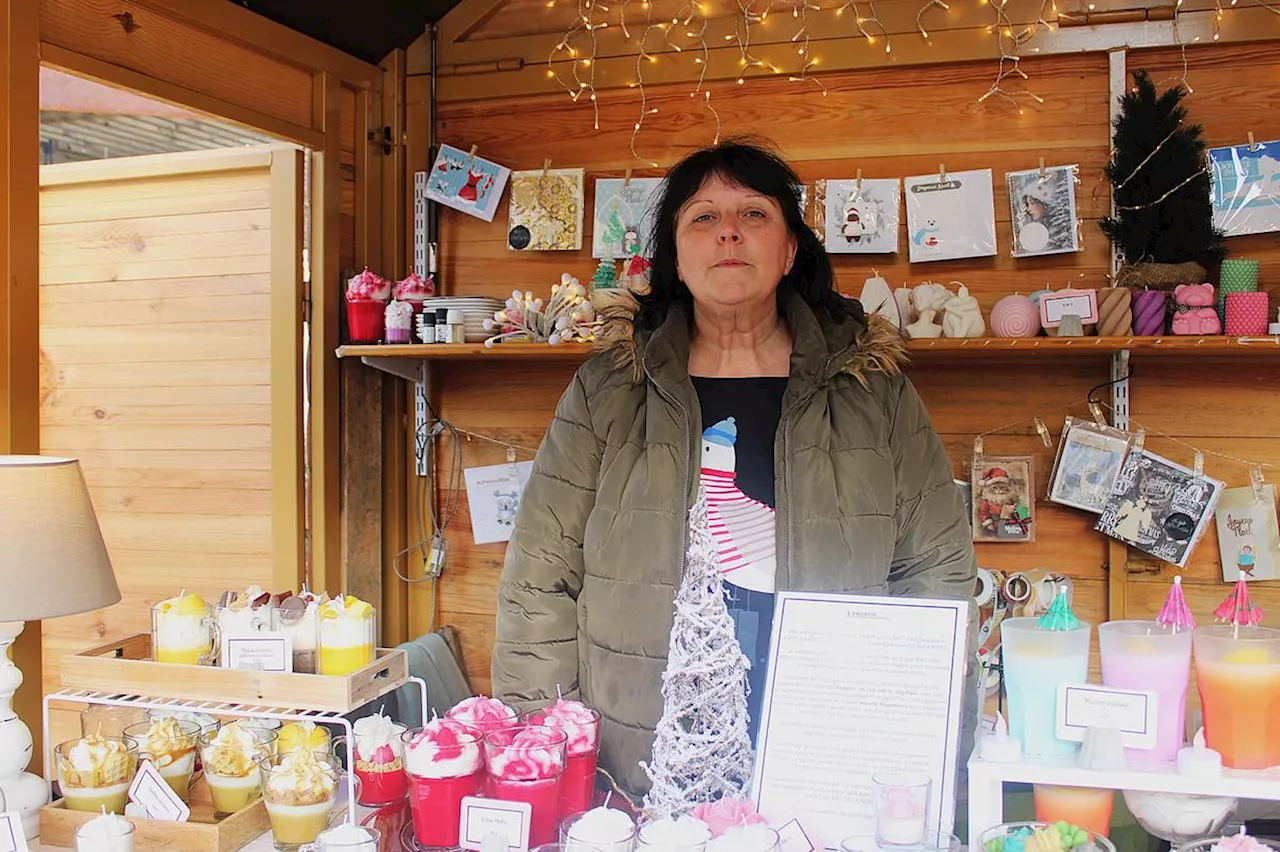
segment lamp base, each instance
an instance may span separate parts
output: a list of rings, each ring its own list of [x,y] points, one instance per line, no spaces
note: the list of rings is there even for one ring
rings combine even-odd
[[[48,802],[49,794],[48,784],[41,777],[28,772],[23,772],[15,778],[0,779],[0,790],[3,794],[7,811],[16,812],[21,816],[24,834],[28,840],[35,839],[39,832],[38,818],[39,810]]]

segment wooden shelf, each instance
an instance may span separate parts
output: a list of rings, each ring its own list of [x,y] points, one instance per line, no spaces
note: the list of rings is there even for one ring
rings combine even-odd
[[[914,364],[930,364],[966,360],[1007,360],[1027,357],[1062,358],[1105,358],[1124,349],[1137,356],[1263,358],[1280,358],[1280,336],[1241,337],[1209,336],[1203,337],[1164,336],[1160,337],[1076,337],[929,339],[908,341],[908,348]],[[594,351],[586,344],[572,343],[554,346],[540,343],[507,342],[487,348],[482,344],[415,344],[347,345],[338,348],[337,357],[357,357],[370,366],[413,380],[420,379],[423,362],[440,360],[444,361],[527,360],[578,363],[586,360]]]

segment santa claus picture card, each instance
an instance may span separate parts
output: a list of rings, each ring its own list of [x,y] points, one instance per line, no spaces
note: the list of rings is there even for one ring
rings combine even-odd
[[[1005,457],[985,456],[974,460],[972,468],[972,509],[974,541],[996,543],[1033,541],[1035,537],[1033,467],[1033,457]]]
[[[1144,449],[1130,452],[1107,500],[1095,529],[1180,568],[1184,567],[1213,514],[1224,487],[1221,481],[1200,475],[1165,458]]]

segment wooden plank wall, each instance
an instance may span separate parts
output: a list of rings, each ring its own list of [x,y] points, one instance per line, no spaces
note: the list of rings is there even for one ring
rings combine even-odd
[[[1105,286],[1110,248],[1095,223],[1109,206],[1108,186],[1100,175],[1109,147],[1107,55],[1081,54],[1023,61],[1045,105],[1027,104],[1022,111],[997,98],[977,103],[995,71],[994,63],[853,71],[823,76],[830,94],[781,79],[751,80],[716,102],[725,135],[758,134],[774,140],[808,183],[817,178],[888,177],[975,168],[992,168],[996,185],[998,257],[910,266],[905,257],[835,258],[841,290],[856,293],[874,265],[894,284],[963,280],[987,310],[1002,295],[1064,285]],[[591,177],[617,176],[634,164],[629,143],[638,108],[635,91],[600,92],[600,132],[592,132],[591,106],[559,96],[485,100],[478,84],[475,100],[442,106],[441,141],[479,152],[514,168],[539,168],[547,156],[557,166],[584,166],[588,172],[587,209],[591,210]],[[1148,426],[1219,451],[1280,462],[1280,402],[1246,389],[1280,390],[1278,371],[1262,374],[1257,361],[1215,365],[1190,361],[1153,363],[1135,358],[1134,414]],[[1042,415],[1056,436],[1066,413],[1087,414],[1082,402],[1090,388],[1108,379],[1106,360],[1093,361],[932,365],[911,370],[959,474],[966,470],[975,432]],[[557,365],[441,364],[436,371],[439,412],[460,427],[535,448],[573,368]],[[1280,137],[1280,124],[1267,95],[1280,81],[1280,45],[1255,45],[1188,50],[1191,113],[1215,143],[1238,142],[1252,129],[1260,140]],[[587,280],[594,269],[587,236],[582,252],[517,256],[505,246],[505,203],[492,224],[445,209],[442,215],[442,280],[447,292],[506,296],[514,287],[544,293],[564,270]],[[1002,173],[1036,166],[1042,156],[1052,164],[1079,163],[1084,250],[1077,255],[1015,261],[1010,256],[1009,210]],[[1095,623],[1107,618],[1108,540],[1092,531],[1092,516],[1040,501],[1035,543],[979,546],[980,564],[1005,570],[1046,567],[1074,577],[1079,612]],[[495,592],[504,546],[471,543],[465,497],[449,530],[450,558],[439,593],[440,621],[460,627],[467,670],[475,689],[487,691]],[[647,88],[658,113],[647,118],[638,146],[642,155],[668,166],[685,151],[711,142],[715,124],[682,84]],[[1189,596],[1201,617],[1227,592],[1216,576],[1216,544],[1209,537],[1195,556]],[[985,441],[987,454],[1034,454],[1043,494],[1053,451],[1042,446],[1029,422]],[[1232,253],[1263,258],[1263,279],[1280,286],[1280,250],[1271,237],[1232,241]],[[1168,571],[1134,580],[1128,616],[1150,616],[1167,587]],[[465,466],[499,463],[502,449],[479,441],[464,446]],[[415,588],[411,593],[411,633],[428,629],[429,590]],[[1182,64],[1176,51],[1156,51],[1140,59],[1165,77]],[[1248,482],[1243,466],[1209,459],[1207,470],[1238,485]],[[1148,445],[1189,465],[1193,451],[1153,438]],[[1275,586],[1258,591],[1265,606],[1280,604]],[[1239,67],[1254,68],[1249,87],[1237,87]],[[637,168],[636,176],[661,172]]]
[[[80,457],[124,601],[106,610],[44,622],[44,690],[58,690],[61,657],[109,639],[150,630],[149,608],[184,588],[214,599],[222,590],[272,582],[271,367],[271,189],[269,165],[186,175],[165,160],[189,155],[155,156],[156,176],[97,182],[93,171],[114,167],[113,161],[42,167],[46,178],[65,168],[77,168],[89,181],[46,185],[41,192],[41,438],[43,452]]]

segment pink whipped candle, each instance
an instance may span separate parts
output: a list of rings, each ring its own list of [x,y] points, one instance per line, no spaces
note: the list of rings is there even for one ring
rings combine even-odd
[[[495,730],[485,736],[484,745],[487,780],[486,792],[489,797],[507,801],[525,802],[531,805],[530,847],[556,842],[559,813],[561,778],[565,767],[567,735],[563,730],[538,726],[516,726]]]
[[[564,731],[568,737],[566,766],[561,781],[560,818],[590,810],[593,804],[599,745],[600,714],[580,702],[561,698],[549,707],[529,714],[525,720],[528,724],[548,727]]]
[[[407,277],[396,283],[392,291],[392,297],[396,300],[406,302],[411,305],[415,317],[422,312],[425,300],[434,294],[434,282],[430,275],[426,280],[411,272]]]
[[[517,725],[518,721],[516,711],[499,700],[481,695],[461,701],[446,713],[446,717],[478,730],[483,734]]]
[[[402,736],[404,747],[404,766],[408,780],[410,809],[415,836],[419,844],[428,847],[452,847],[458,844],[462,798],[479,795],[484,775],[480,732],[451,719],[435,719],[424,726],[406,731]]]
[[[368,806],[383,806],[403,799],[407,791],[407,779],[404,768],[403,753],[405,726],[396,723],[387,717],[379,714],[361,718],[355,722],[353,731],[355,772],[361,783],[361,795],[360,804]]]

